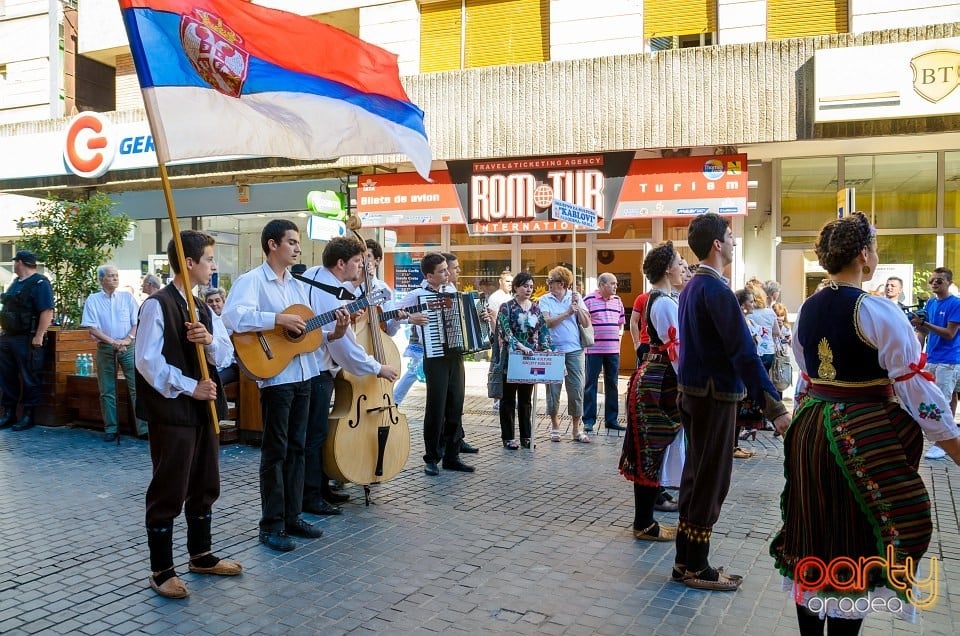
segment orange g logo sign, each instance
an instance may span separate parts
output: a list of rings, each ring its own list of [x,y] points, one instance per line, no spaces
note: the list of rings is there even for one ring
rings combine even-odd
[[[75,116],[68,124],[64,150],[64,161],[69,171],[79,176],[87,178],[96,178],[104,174],[111,167],[116,151],[116,146],[109,134],[110,122],[101,115],[91,112],[83,112]]]

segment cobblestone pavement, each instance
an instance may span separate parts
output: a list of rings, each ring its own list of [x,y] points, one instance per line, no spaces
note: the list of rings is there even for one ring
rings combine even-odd
[[[185,601],[162,600],[147,588],[148,565],[142,501],[150,473],[147,443],[124,438],[121,447],[102,443],[100,434],[84,430],[36,428],[22,433],[0,432],[0,633],[124,634],[133,633],[233,634],[450,633],[559,634],[797,634],[795,614],[766,550],[779,522],[779,499],[782,483],[782,447],[765,432],[746,444],[758,454],[735,465],[732,489],[714,533],[712,561],[746,577],[738,593],[701,592],[668,581],[673,545],[637,542],[631,537],[632,489],[616,472],[622,437],[600,434],[592,444],[550,443],[541,398],[535,449],[510,452],[501,447],[496,414],[485,394],[483,365],[470,364],[465,421],[468,440],[482,450],[468,459],[479,468],[474,475],[445,472],[433,479],[421,471],[423,385],[415,386],[404,406],[414,431],[409,465],[394,481],[373,488],[373,506],[363,506],[361,489],[353,485],[344,516],[319,519],[326,536],[311,542],[300,540],[294,553],[275,553],[258,544],[258,449],[236,444],[222,448],[222,495],[215,509],[214,536],[217,553],[242,560],[246,572],[237,578],[204,577],[186,573],[185,527],[181,516],[175,527],[177,566],[192,595]],[[945,462],[923,462],[923,474],[935,500],[935,533],[929,555],[942,559],[938,603],[914,625],[876,614],[866,620],[863,634],[960,634],[960,536],[953,485],[960,480],[960,471]]]

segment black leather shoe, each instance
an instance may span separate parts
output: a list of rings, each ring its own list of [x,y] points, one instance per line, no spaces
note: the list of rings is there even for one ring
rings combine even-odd
[[[321,497],[328,503],[332,505],[338,505],[346,502],[350,500],[350,495],[344,493],[340,493],[329,491],[321,494]]]
[[[286,533],[297,537],[313,539],[322,537],[323,531],[319,528],[301,518],[296,520],[293,524],[286,524]]]
[[[605,423],[605,428],[611,430],[624,431],[626,427],[618,423],[614,422],[612,423]]]
[[[440,474],[440,470],[435,462],[426,462],[424,468],[424,473],[429,476],[437,476]]]
[[[137,435],[137,439],[142,440],[140,441],[145,441],[149,439],[149,434],[146,432]]]
[[[447,470],[471,473],[475,471],[475,467],[468,465],[464,463],[458,459],[454,461],[444,461],[442,464],[443,469]]]
[[[287,552],[294,550],[296,546],[292,539],[288,536],[286,532],[267,532],[261,530],[259,533],[259,542],[276,551]]]
[[[677,512],[679,507],[677,502],[668,501],[664,500],[664,501],[655,503],[654,508],[655,510],[663,512]]]
[[[15,423],[15,409],[11,407],[8,407],[0,418],[0,429],[4,429],[9,428]]]
[[[103,441],[106,443],[112,443],[117,441],[118,437],[118,435],[114,433],[106,433],[104,436]]]
[[[35,424],[31,415],[26,415],[19,421],[11,427],[11,430],[17,432],[26,430],[33,427]]]
[[[461,442],[460,453],[475,454],[479,452],[479,449],[476,447],[474,447],[469,444],[465,442]]]
[[[342,515],[342,510],[338,507],[334,506],[321,499],[304,503],[302,510],[308,513],[318,515]]]

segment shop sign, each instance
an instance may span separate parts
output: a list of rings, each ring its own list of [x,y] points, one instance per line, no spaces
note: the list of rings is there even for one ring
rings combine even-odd
[[[960,37],[821,50],[816,51],[814,61],[815,123],[947,115],[960,113],[960,91],[956,90],[960,82]]]
[[[392,227],[422,225],[458,224],[464,222],[457,193],[448,173],[444,171],[435,171],[430,173],[431,183],[426,182],[415,172],[387,174],[361,175],[358,179],[356,198],[356,210],[364,227]]]
[[[309,211],[316,215],[327,218],[341,221],[346,218],[346,207],[345,196],[341,193],[330,190],[315,190],[308,193],[306,199],[307,207]]]
[[[591,209],[578,206],[559,200],[554,200],[552,204],[552,215],[554,219],[568,222],[573,224],[577,227],[583,227],[589,229],[597,229],[597,213]]]
[[[579,228],[574,222],[551,215],[556,199],[596,213],[596,232],[609,229],[608,220],[633,153],[606,153],[604,154],[508,159],[448,163],[453,180],[458,184],[466,183],[467,230],[470,235],[541,234],[570,233]]]
[[[631,163],[614,218],[621,219],[693,216],[709,212],[725,215],[746,215],[748,194],[747,177],[747,156],[741,154],[680,157],[657,159],[637,159]]]

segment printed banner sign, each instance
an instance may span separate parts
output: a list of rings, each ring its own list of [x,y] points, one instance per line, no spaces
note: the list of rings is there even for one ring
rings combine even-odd
[[[552,215],[555,199],[596,213],[596,231],[608,231],[610,219],[634,152],[569,156],[522,158],[476,161],[448,161],[451,176],[461,197],[462,209],[467,210],[467,230],[470,235],[559,234],[572,232],[576,226],[569,221]]]
[[[511,351],[508,358],[507,382],[525,384],[560,384],[563,380],[565,369],[565,354],[557,352],[538,352],[531,355],[525,355],[516,351]]]
[[[723,215],[746,215],[748,194],[747,175],[747,155],[736,155],[679,157],[658,159],[639,159],[632,162],[626,178],[614,218],[621,219],[690,216],[711,212]]]
[[[448,173],[443,170],[429,173],[433,183],[426,182],[415,172],[388,174],[365,175],[360,177],[356,195],[356,209],[364,227],[386,227],[395,228],[401,226],[458,224],[464,222],[457,193]]]

